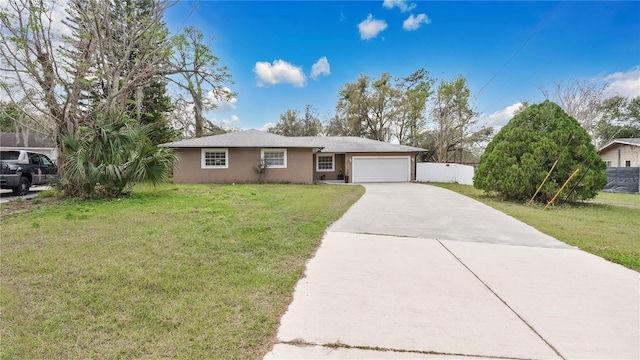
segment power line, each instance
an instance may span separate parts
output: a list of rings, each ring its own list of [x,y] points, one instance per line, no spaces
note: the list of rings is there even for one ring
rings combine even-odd
[[[561,3],[559,2],[549,14],[543,21],[526,40],[520,47],[504,64],[481,88],[475,97],[479,97],[483,91],[508,65],[524,48],[546,24],[557,10]]]

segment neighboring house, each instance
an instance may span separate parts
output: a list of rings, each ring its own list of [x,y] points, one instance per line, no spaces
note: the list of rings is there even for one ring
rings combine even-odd
[[[52,161],[57,162],[57,152],[55,144],[52,138],[41,134],[21,132],[12,133],[2,132],[0,135],[0,149],[5,150],[26,150],[47,155]]]
[[[640,167],[640,138],[621,138],[613,140],[604,146],[600,148],[598,152],[601,157],[608,167]]]
[[[185,140],[159,145],[163,147],[174,148],[179,158],[174,167],[174,183],[236,183],[255,182],[259,179],[255,169],[263,158],[267,161],[268,166],[262,177],[263,181],[272,182],[310,183],[321,180],[344,180],[348,182],[407,182],[415,180],[415,155],[425,149],[387,143],[368,139],[353,137],[287,137],[256,130],[248,130]]]

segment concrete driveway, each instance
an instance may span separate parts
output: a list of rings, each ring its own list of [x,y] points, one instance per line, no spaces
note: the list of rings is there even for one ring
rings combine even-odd
[[[366,184],[366,193],[326,234],[316,255],[307,265],[306,276],[297,283],[292,302],[281,321],[275,346],[264,359],[464,359],[491,358],[514,359],[640,359],[640,277],[638,273],[562,243],[496,210],[450,191],[422,184]]]
[[[11,190],[7,189],[0,189],[0,203],[5,203],[16,200],[20,198],[26,200],[30,200],[38,196],[38,194],[42,191],[50,189],[50,186],[34,186],[30,188],[30,189],[28,194],[23,196],[14,196]]]

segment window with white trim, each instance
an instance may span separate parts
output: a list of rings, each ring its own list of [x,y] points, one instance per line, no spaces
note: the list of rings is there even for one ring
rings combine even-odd
[[[323,155],[317,154],[316,157],[316,171],[321,172],[333,172],[335,168],[334,165],[335,161],[335,157],[333,154],[327,155]]]
[[[261,159],[265,160],[268,168],[287,168],[287,149],[261,149]]]
[[[607,167],[611,167],[612,165],[612,161],[607,160],[606,162],[605,160],[605,163]]]
[[[201,149],[201,167],[204,169],[219,169],[228,168],[228,149]]]

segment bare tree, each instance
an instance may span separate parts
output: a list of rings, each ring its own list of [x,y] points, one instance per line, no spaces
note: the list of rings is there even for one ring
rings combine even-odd
[[[389,73],[383,73],[380,79],[375,80],[371,85],[372,90],[369,102],[371,109],[369,116],[365,119],[372,138],[381,141],[391,141],[393,134],[391,127],[395,120],[397,115],[397,111],[395,105],[395,99],[399,97],[399,91],[395,88]]]
[[[339,90],[335,116],[331,117],[325,128],[326,134],[336,134],[365,137],[382,141],[398,140],[402,144],[417,146],[425,137],[426,119],[425,112],[428,101],[433,92],[431,89],[434,82],[429,76],[428,72],[422,68],[417,70],[407,77],[394,78],[388,73],[384,73],[377,79],[372,79],[365,74],[361,74],[356,81],[344,84]]]
[[[334,114],[332,115],[327,115],[325,120],[324,131],[325,135],[330,136],[356,136],[358,135],[352,132],[352,128],[348,122],[346,118]]]
[[[170,72],[166,65],[169,48],[160,40],[166,36],[166,28],[162,22],[162,17],[169,4],[163,0],[147,1],[143,15],[130,1],[122,3],[96,0],[69,0],[66,9],[66,18],[61,22],[62,13],[55,3],[42,0],[8,0],[0,7],[0,70],[3,74],[2,93],[14,103],[24,98],[34,110],[29,115],[42,123],[42,127],[52,129],[59,146],[64,135],[75,135],[81,125],[99,113],[105,114],[122,111],[133,94],[142,89],[159,76]]]
[[[348,129],[348,136],[366,137],[366,129],[364,125],[369,119],[369,109],[368,96],[369,78],[366,74],[361,74],[355,83],[347,83],[340,88],[338,92],[338,101],[336,105],[336,112],[333,120],[330,121],[335,125],[328,128],[339,131],[347,136],[347,132],[343,131]]]
[[[442,80],[439,84],[436,90],[431,109],[433,127],[431,135],[434,139],[435,150],[434,154],[436,162],[442,162],[453,161],[457,150],[462,154],[467,137],[472,127],[475,123],[477,113],[472,110],[469,104],[470,90],[463,75],[450,81]]]
[[[101,168],[102,164],[90,161],[108,156],[125,168],[144,158],[144,166],[154,166],[164,174],[170,166],[171,155],[163,149],[157,149],[150,141],[150,126],[140,127],[132,113],[132,101],[135,112],[140,113],[145,90],[165,77],[180,72],[197,72],[195,68],[170,66],[171,43],[167,41],[168,31],[162,20],[165,11],[171,4],[166,0],[124,1],[80,0],[68,0],[63,10],[56,2],[43,0],[5,0],[0,5],[0,98],[8,98],[14,105],[21,101],[27,104],[25,114],[54,137],[59,150],[60,174],[63,192],[72,196],[79,195],[78,189],[87,189],[84,185],[94,186],[92,177],[80,176],[90,171],[114,171],[115,167]],[[135,146],[106,146],[116,144],[125,134],[135,134]],[[90,139],[93,134],[107,135],[103,140],[106,147],[94,146]],[[125,185],[134,178],[121,178]],[[116,129],[107,134],[100,129]],[[74,164],[74,158],[84,163]]]
[[[284,136],[305,136],[304,131],[303,120],[301,116],[300,111],[293,109],[288,109],[280,115],[280,119],[274,126],[269,128],[268,132]]]
[[[318,117],[317,111],[310,105],[306,105],[304,114],[303,125],[305,136],[320,136],[323,132],[323,128],[322,123]]]
[[[34,130],[52,135],[58,130],[63,131],[67,129],[65,118],[70,118],[70,104],[78,100],[66,94],[75,81],[75,76],[63,70],[61,61],[62,55],[56,45],[63,39],[60,30],[52,28],[53,9],[43,0],[8,0],[0,5],[0,93],[0,97],[9,99],[11,103],[26,105],[33,110],[24,112],[25,116],[31,118],[36,126]]]
[[[426,118],[424,114],[428,100],[433,92],[431,88],[433,84],[434,80],[430,78],[427,71],[421,68],[409,76],[397,80],[398,84],[399,95],[396,101],[397,115],[395,118],[395,129],[394,133],[400,144],[418,146],[426,126]]]
[[[206,121],[204,112],[215,109],[216,105],[212,100],[218,100],[222,101],[231,99],[235,94],[227,90],[224,85],[231,83],[231,76],[227,73],[227,68],[219,64],[219,58],[213,55],[209,44],[204,44],[204,36],[200,30],[194,27],[187,27],[182,34],[176,36],[173,40],[174,49],[172,59],[172,67],[179,76],[168,78],[187,94],[187,99],[182,98],[193,106],[193,113],[195,120],[195,128],[194,137],[202,137]],[[205,87],[210,87],[209,92]]]
[[[556,103],[570,116],[577,120],[592,138],[593,142],[597,145],[596,130],[596,126],[601,116],[601,110],[606,84],[602,85],[586,80],[571,79],[566,83],[559,82],[555,84],[554,88],[550,90],[542,87],[538,87],[545,98]]]
[[[311,105],[306,105],[304,116],[297,110],[289,109],[280,115],[280,118],[276,125],[268,129],[269,132],[280,135],[287,136],[319,136],[322,132],[322,125],[316,114],[316,112]]]
[[[177,99],[173,105],[173,110],[167,115],[170,121],[172,126],[179,131],[179,138],[184,139],[191,138],[195,136],[195,130],[193,127],[192,115],[193,111],[192,106],[182,99]]]
[[[175,102],[172,111],[167,115],[171,124],[179,133],[179,138],[183,139],[187,139],[195,137],[195,124],[193,120],[193,104],[179,97]],[[202,132],[203,136],[213,135],[225,133],[232,130],[224,128],[205,118],[202,125]]]
[[[381,141],[389,141],[393,136],[392,125],[396,115],[395,102],[399,92],[395,87],[389,73],[383,73],[379,79],[371,81],[367,75],[361,74],[356,82],[345,84],[339,91],[339,98],[336,108],[337,116],[344,118],[351,128],[352,135],[362,136]]]

